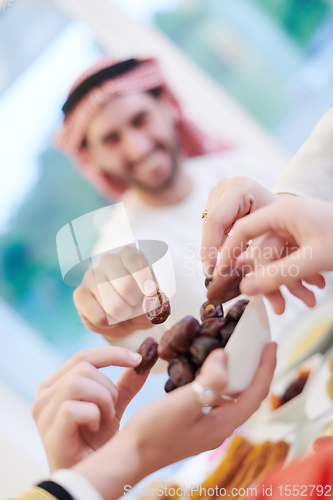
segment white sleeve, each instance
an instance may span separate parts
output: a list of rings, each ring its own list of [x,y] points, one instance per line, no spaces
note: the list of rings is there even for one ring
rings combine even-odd
[[[323,199],[333,201],[333,107],[331,107],[316,125],[310,137],[301,147],[291,161],[282,175],[274,186],[272,191],[276,193],[289,193],[297,195],[314,197]]]
[[[59,469],[51,475],[50,479],[61,486],[76,500],[104,500],[100,494],[92,485],[87,479],[78,473],[70,469]]]

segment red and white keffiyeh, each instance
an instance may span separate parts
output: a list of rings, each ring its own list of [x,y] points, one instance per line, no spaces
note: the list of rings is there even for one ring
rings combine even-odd
[[[192,157],[210,153],[219,152],[230,149],[229,145],[206,135],[191,121],[185,116],[179,103],[164,80],[160,67],[155,58],[139,60],[140,64],[127,72],[111,79],[104,81],[100,86],[92,88],[75,106],[65,117],[62,125],[55,135],[54,146],[71,158],[91,184],[105,197],[113,200],[119,198],[127,189],[128,185],[109,174],[105,174],[93,161],[87,161],[87,156],[82,153],[82,143],[84,139],[88,123],[100,106],[107,103],[114,96],[128,93],[145,91],[160,87],[164,90],[159,98],[166,100],[172,105],[176,113],[176,135],[181,152],[184,157]],[[83,73],[72,86],[69,95],[83,82],[89,77],[100,71],[113,65],[119,61],[107,57],[102,59]]]

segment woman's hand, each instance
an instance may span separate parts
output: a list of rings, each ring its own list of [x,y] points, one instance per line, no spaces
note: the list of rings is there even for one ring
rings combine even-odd
[[[236,260],[237,264],[243,268],[246,273],[254,272],[261,267],[265,266],[274,261],[286,257],[290,252],[291,248],[285,240],[275,234],[269,233],[254,239],[246,250]],[[309,307],[314,307],[316,303],[316,299],[315,294],[304,285],[307,283],[321,288],[325,288],[325,280],[321,274],[317,273],[303,279],[297,279],[285,286],[290,293],[302,301]],[[282,314],[285,309],[285,300],[280,289],[265,293],[266,298],[270,301],[274,311],[278,314]],[[223,269],[223,258],[219,264]]]
[[[254,413],[259,408],[262,401],[267,397],[276,362],[276,343],[269,343],[264,350],[259,367],[251,384],[241,393],[237,397],[237,401],[224,399],[221,396],[227,383],[227,355],[223,349],[219,349],[212,352],[204,363],[200,372],[195,381],[203,387],[213,389],[217,396],[209,413],[204,413],[190,384],[176,390],[140,411],[124,428],[124,433],[129,433],[138,444],[138,447],[149,462],[154,463],[157,469],[185,458],[217,447]]]
[[[191,384],[181,387],[150,404],[133,416],[123,429],[98,452],[75,466],[74,470],[86,477],[96,488],[105,500],[115,500],[123,494],[125,485],[132,486],[149,474],[165,466],[185,458],[219,446],[234,430],[248,419],[259,407],[268,394],[276,363],[276,344],[272,343],[265,346],[259,367],[252,382],[238,397],[236,402],[222,399],[221,395],[227,383],[227,356],[223,349],[216,349],[208,356],[196,380],[203,387],[213,389],[217,396],[209,413],[203,413]]]
[[[69,468],[101,447],[118,431],[120,420],[126,407],[143,385],[148,374],[138,375],[131,367],[137,366],[141,361],[141,355],[120,347],[106,347],[80,351],[39,386],[36,392],[37,397],[32,407],[33,416],[41,435],[48,459],[51,471],[60,468]],[[97,369],[111,365],[130,368],[125,369],[115,384]]]
[[[201,256],[205,274],[216,265],[218,250],[223,244],[233,226],[236,221],[260,208],[270,204],[278,200],[278,195],[274,194],[250,178],[243,176],[237,176],[232,178],[224,178],[220,179],[215,187],[211,189],[209,195],[205,209],[208,213],[203,220],[203,230],[201,250]]]
[[[220,268],[240,265],[244,265],[252,272],[244,277],[240,286],[242,292],[248,295],[264,294],[270,300],[276,312],[281,313],[284,309],[284,299],[282,305],[280,299],[276,301],[277,294],[281,295],[279,288],[283,284],[290,288],[301,280],[321,288],[325,287],[325,279],[318,273],[333,270],[333,203],[306,198],[294,197],[287,197],[246,217],[234,224],[232,232],[225,242],[219,263]],[[260,237],[267,241],[275,240],[278,251],[276,257],[257,260],[247,252],[243,253],[246,248],[248,240]],[[316,302],[303,290],[304,298],[300,297],[307,305],[314,306]]]

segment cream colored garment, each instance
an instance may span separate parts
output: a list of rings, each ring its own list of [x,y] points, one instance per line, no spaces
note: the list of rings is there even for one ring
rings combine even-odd
[[[331,107],[316,125],[310,137],[297,152],[282,175],[274,186],[273,192],[278,193],[289,193],[302,196],[307,196],[319,198],[326,200],[333,201],[333,107]]]

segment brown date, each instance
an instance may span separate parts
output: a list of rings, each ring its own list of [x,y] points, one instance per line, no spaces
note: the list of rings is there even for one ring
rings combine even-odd
[[[171,346],[170,339],[170,330],[163,334],[160,340],[158,347],[158,353],[159,357],[167,361],[170,361],[178,356],[178,351],[177,351]]]
[[[300,376],[294,381],[289,385],[282,397],[282,404],[284,404],[300,394],[303,390],[308,378],[307,376]]]
[[[200,311],[200,317],[202,321],[204,321],[209,318],[223,317],[223,308],[222,304],[215,305],[207,301],[202,304]]]
[[[169,378],[166,383],[164,387],[164,389],[166,393],[170,392],[175,389],[177,388],[177,387],[171,379]]]
[[[200,333],[200,325],[198,321],[194,318],[190,316],[186,316],[186,317],[177,323],[167,332],[163,335],[169,334],[169,341],[172,348],[179,352],[187,352],[194,338]]]
[[[213,350],[217,348],[222,347],[221,343],[218,339],[209,337],[197,337],[193,342],[189,350],[193,360],[197,366],[201,366],[207,357]]]
[[[214,279],[209,286],[208,290],[207,295],[208,300],[213,304],[220,304],[228,301],[236,297],[241,294],[239,287],[241,280],[245,276],[245,272],[240,268],[235,269],[230,269],[226,270],[223,274]]]
[[[227,322],[233,321],[238,322],[250,300],[244,299],[237,301],[230,309],[227,314],[226,317]]]
[[[158,353],[161,358],[165,360],[170,361],[178,356],[179,353],[187,351],[193,340],[200,332],[200,324],[196,319],[190,316],[188,316],[174,325],[171,329],[165,332],[162,337],[158,349]]]
[[[236,326],[236,322],[232,321],[231,321],[228,323],[220,330],[222,342],[222,347],[225,347]]]
[[[205,281],[205,286],[208,290],[208,288],[213,279],[213,275],[214,269],[212,269],[206,274]]]
[[[168,298],[165,294],[161,292],[157,292],[154,296],[145,296],[143,303],[143,307],[147,317],[149,321],[153,324],[160,324],[165,322],[171,313],[171,309],[170,302]]]
[[[175,359],[170,362],[168,369],[168,373],[170,378],[177,388],[191,382],[194,380],[195,368],[194,366],[186,356],[180,355]]]
[[[142,374],[150,370],[158,360],[158,351],[157,353],[158,344],[155,339],[151,337],[147,337],[142,343],[136,351],[142,356],[142,360],[140,364],[135,368],[136,373]]]
[[[221,340],[221,336],[220,331],[226,324],[226,318],[222,317],[220,318],[209,318],[204,321],[201,325],[200,336],[211,337],[215,337]]]

